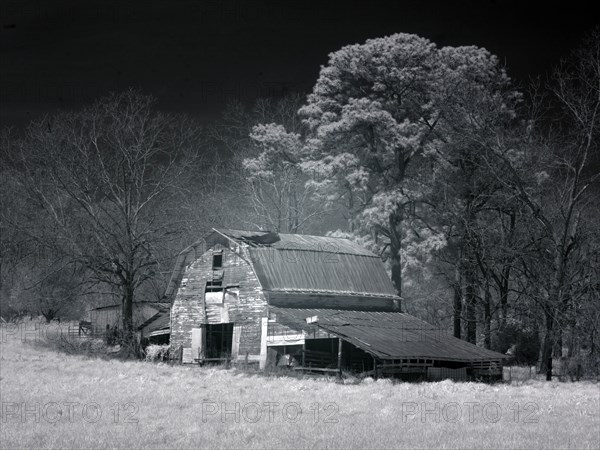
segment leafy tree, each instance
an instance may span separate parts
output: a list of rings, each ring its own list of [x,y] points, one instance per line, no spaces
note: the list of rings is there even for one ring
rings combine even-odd
[[[260,228],[281,232],[296,233],[310,229],[314,232],[323,232],[327,229],[318,229],[317,219],[322,223],[329,212],[312,198],[312,187],[305,185],[308,178],[298,166],[298,156],[303,143],[306,130],[297,113],[304,99],[299,95],[293,94],[280,99],[259,99],[250,110],[237,103],[228,104],[222,120],[210,129],[213,140],[224,147],[221,153],[226,154],[229,178],[224,184],[230,192],[228,203],[234,205],[236,213],[235,222],[244,223],[252,228]]]
[[[422,244],[425,249],[439,248],[444,245],[442,233],[427,223],[432,173],[428,157],[444,151],[452,144],[452,135],[465,126],[475,129],[484,121],[489,110],[509,109],[505,94],[509,80],[495,58],[486,51],[475,47],[439,48],[424,38],[406,34],[398,34],[369,41],[364,44],[347,46],[331,54],[328,64],[323,67],[307,103],[300,111],[312,132],[304,149],[304,169],[320,175],[312,184],[322,193],[322,199],[328,202],[343,201],[351,214],[354,234],[381,236],[389,256],[392,279],[398,292],[402,293],[402,250],[410,240],[412,246]]]

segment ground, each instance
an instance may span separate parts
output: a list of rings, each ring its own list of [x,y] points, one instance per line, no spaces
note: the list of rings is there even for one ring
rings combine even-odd
[[[122,361],[68,354],[51,349],[40,342],[40,332],[24,332],[3,325],[0,346],[0,448],[306,448],[596,448],[600,431],[600,385],[591,381],[575,383],[545,382],[534,380],[505,384],[456,383],[449,381],[415,384],[368,379],[359,384],[339,384],[331,380],[273,377],[224,369],[172,366],[161,363]]]

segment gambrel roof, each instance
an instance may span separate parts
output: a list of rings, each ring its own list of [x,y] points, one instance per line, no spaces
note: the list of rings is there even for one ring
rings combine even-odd
[[[172,276],[164,296],[165,301],[172,301],[187,265],[199,258],[216,243],[228,246],[228,241],[247,247],[251,262],[264,290],[275,293],[342,295],[399,299],[379,257],[348,239],[329,237],[294,234],[278,234],[262,231],[255,232],[220,228],[214,229],[179,254]]]
[[[247,246],[251,262],[264,291],[272,293],[339,295],[399,299],[387,274],[382,261],[379,257],[348,239],[294,234],[277,234],[266,232],[253,232],[224,229],[215,229],[218,233],[239,244]]]

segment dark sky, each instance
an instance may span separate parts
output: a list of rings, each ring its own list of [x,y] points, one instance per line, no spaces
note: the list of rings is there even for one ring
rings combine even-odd
[[[250,104],[257,97],[279,95],[290,91],[309,92],[328,53],[343,46],[398,32],[416,33],[441,45],[475,45],[485,47],[500,57],[516,80],[524,84],[530,75],[545,73],[561,56],[565,56],[598,21],[589,3],[569,1],[541,6],[523,1],[350,1],[335,3],[323,0],[316,2],[289,0],[224,1],[210,0],[177,1],[89,0],[65,1],[0,0],[0,119],[2,125],[22,125],[41,114],[58,109],[77,108],[108,92],[122,90],[132,86],[157,96],[162,110],[187,112],[204,120],[216,118],[229,98],[238,98]]]

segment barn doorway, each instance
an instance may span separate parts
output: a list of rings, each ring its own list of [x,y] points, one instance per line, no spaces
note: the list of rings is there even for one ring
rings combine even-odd
[[[208,359],[231,359],[233,335],[233,323],[225,323],[223,324],[208,324],[206,327],[206,352],[205,357]]]

